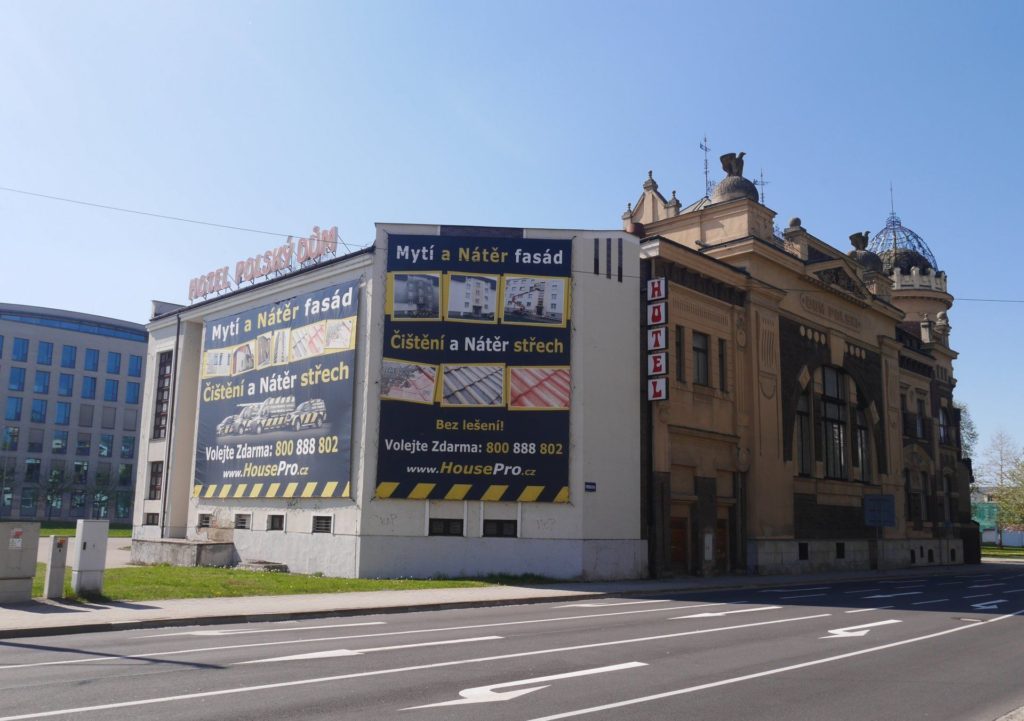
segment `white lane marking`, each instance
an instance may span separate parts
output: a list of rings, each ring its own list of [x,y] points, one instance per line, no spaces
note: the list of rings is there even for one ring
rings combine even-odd
[[[521,680],[465,689],[458,692],[462,698],[450,701],[404,708],[400,710],[411,710],[511,700],[528,693],[546,688],[551,684],[545,682],[647,666],[644,662],[628,662],[619,664]],[[545,685],[496,693],[496,689],[510,688],[535,683],[541,683]]]
[[[926,601],[913,602],[911,605],[915,606],[920,605],[926,605],[944,602],[948,602],[950,599],[945,598],[943,599],[938,599]]]
[[[981,594],[976,594],[964,596],[963,599],[966,600],[976,598],[988,597],[994,595],[991,593],[983,593]]]
[[[554,608],[558,609],[573,608],[601,608],[619,606],[644,604],[665,603],[671,602],[669,599],[662,599],[660,600],[643,600],[619,602],[607,603],[579,603],[556,606]]]
[[[893,624],[902,622],[899,620],[893,619],[889,619],[855,626],[836,629],[830,629],[827,636],[819,637],[823,639],[854,637],[861,637],[867,634],[874,627]]]
[[[792,588],[769,589],[758,591],[761,593],[784,593],[797,592],[810,591],[827,590],[831,589],[831,586],[826,586],[824,587]]]
[[[758,607],[717,612],[705,612],[683,616],[671,617],[667,620],[677,620],[697,618],[708,618],[719,617],[727,615],[752,612],[760,611],[781,609],[781,606],[767,606],[763,607]]]
[[[496,640],[503,640],[501,636],[486,636],[480,637],[398,645],[354,650],[348,649],[339,649],[277,657],[240,662],[231,665],[244,665],[290,661],[355,656],[376,652],[440,646]]]
[[[819,593],[817,594],[806,594],[790,596],[785,596],[780,598],[780,600],[788,600],[805,598],[820,597],[828,595],[824,593]]]
[[[860,589],[849,591],[845,591],[844,594],[854,594],[874,592],[882,590],[878,588],[869,588],[867,589]]]
[[[886,594],[881,594],[869,596],[865,597],[865,599],[872,599],[891,598],[905,596],[916,595],[920,595],[924,592],[916,591],[911,592],[905,592]]]
[[[938,586],[955,585],[959,585],[963,583],[962,581],[950,581],[946,582],[943,582],[935,584]]]
[[[399,673],[456,666],[596,648],[616,646],[734,630],[823,618],[832,614],[824,613],[807,616],[744,624],[735,626],[679,632],[653,636],[594,643],[575,646],[529,651],[486,657],[360,672],[259,685],[111,703],[99,705],[69,708],[0,717],[0,721],[21,721],[25,719],[43,718],[78,713],[139,706],[245,693],[256,691],[300,686]]]
[[[995,610],[999,604],[1008,602],[1008,599],[998,599],[996,600],[987,601],[974,604],[970,607],[982,610]]]
[[[1013,590],[1006,590],[1002,592],[1005,594],[1020,593],[1024,592],[1024,589],[1015,589]]]
[[[319,631],[325,629],[382,625],[387,625],[382,621],[369,622],[337,624],[304,627],[297,626],[267,629],[215,629],[179,632],[139,636],[135,638],[154,638],[180,636],[220,636],[250,634],[278,633],[283,632]]]
[[[894,586],[895,589],[901,589],[920,588],[925,586],[928,584],[920,583],[915,584],[897,586]]]
[[[771,669],[764,671],[670,691],[556,714],[533,719],[530,721],[551,721],[594,713],[682,695],[750,680],[833,662],[890,649],[904,645],[923,641],[953,633],[975,628],[1024,614],[1024,609],[1015,613],[1002,616],[975,625],[961,626],[927,635],[827,657],[797,664]]]
[[[885,610],[894,608],[894,606],[886,606],[869,608],[855,609],[843,612],[849,614],[855,613],[859,613],[880,610]]]
[[[664,608],[647,609],[555,617],[539,619],[408,630],[366,634],[320,637],[316,638],[204,647],[135,655],[121,655],[115,654],[97,655],[82,659],[73,659],[5,665],[0,665],[0,670],[89,663],[114,660],[142,660],[195,653],[201,653],[283,645],[332,642],[355,639],[372,638],[480,629],[567,621],[571,621],[627,615],[688,610],[695,608],[730,605],[724,602],[717,602]],[[747,603],[738,600],[736,604]]]
[[[977,589],[1008,585],[1004,582],[995,582],[993,583],[981,584],[977,584],[971,585],[966,588],[970,589]]]

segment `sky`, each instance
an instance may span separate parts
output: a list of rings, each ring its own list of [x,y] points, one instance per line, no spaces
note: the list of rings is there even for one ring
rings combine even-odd
[[[147,322],[151,300],[186,303],[189,279],[323,227],[334,226],[353,249],[372,243],[375,221],[564,228],[619,228],[626,203],[637,199],[649,169],[667,196],[674,188],[685,205],[704,194],[704,136],[709,140],[712,179],[721,178],[718,154],[746,151],[745,175],[765,179],[764,200],[783,228],[796,215],[810,233],[847,251],[851,232],[882,229],[891,209],[931,247],[957,301],[949,315],[958,359],[956,399],[967,405],[982,437],[975,457],[998,430],[1024,443],[1024,393],[1016,359],[1023,357],[1024,259],[1018,221],[1024,117],[1019,31],[1024,25],[1024,2],[887,1],[669,2],[391,0],[387,2],[210,0],[69,2],[0,0],[0,300]],[[39,194],[251,230],[235,230],[43,198]]]

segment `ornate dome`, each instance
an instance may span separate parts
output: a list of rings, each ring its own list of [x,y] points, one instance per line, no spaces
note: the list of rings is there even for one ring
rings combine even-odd
[[[742,198],[747,198],[756,202],[759,202],[759,195],[756,187],[751,181],[739,175],[729,175],[721,180],[715,187],[711,196],[711,203],[717,203]]]
[[[908,273],[915,267],[923,272],[929,269],[938,270],[935,258],[925,241],[914,231],[902,225],[900,219],[895,213],[891,213],[888,218],[885,227],[871,239],[868,250],[881,258],[885,273],[891,274],[896,267],[903,273]]]

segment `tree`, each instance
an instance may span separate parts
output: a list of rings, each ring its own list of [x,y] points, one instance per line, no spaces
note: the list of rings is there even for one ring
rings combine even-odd
[[[990,486],[1002,486],[1010,483],[1013,474],[1021,464],[1022,458],[1021,449],[1008,434],[1000,430],[994,434],[984,452],[982,461],[978,468],[979,483]]]
[[[973,458],[978,438],[978,432],[967,405],[954,401],[953,404],[954,408],[958,410],[960,415],[960,423],[959,427],[962,453],[963,457]]]
[[[1000,545],[1002,544],[1002,532],[1006,529],[1024,529],[1024,460],[1018,460],[1008,473],[1007,482],[997,487],[993,493],[993,497],[997,507],[997,527]]]

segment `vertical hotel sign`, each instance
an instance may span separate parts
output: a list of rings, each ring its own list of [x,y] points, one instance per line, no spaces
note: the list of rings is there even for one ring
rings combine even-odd
[[[382,373],[377,498],[393,498],[541,502],[567,502],[569,473],[571,240],[390,235],[388,250],[387,295]]]
[[[655,278],[647,281],[647,361],[647,400],[652,401],[668,400],[667,376],[667,283],[665,278]]]
[[[204,498],[317,498],[350,496],[351,439],[358,290],[358,281],[350,281],[205,322],[199,403],[194,495]]]

